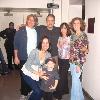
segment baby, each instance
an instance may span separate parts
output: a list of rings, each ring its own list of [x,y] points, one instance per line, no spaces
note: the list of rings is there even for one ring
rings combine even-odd
[[[54,70],[54,69],[56,62],[54,58],[48,58],[45,62],[45,64],[43,66],[42,71],[45,71],[46,72],[46,76],[49,78],[46,80],[42,79],[41,82],[41,87],[40,87],[43,91],[43,99],[46,100],[53,100],[53,92],[56,88],[58,83],[59,76],[57,70]]]

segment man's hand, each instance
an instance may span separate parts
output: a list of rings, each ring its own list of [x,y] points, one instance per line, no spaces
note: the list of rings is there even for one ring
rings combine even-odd
[[[16,65],[20,64],[20,61],[18,57],[16,57],[14,58],[14,62]]]

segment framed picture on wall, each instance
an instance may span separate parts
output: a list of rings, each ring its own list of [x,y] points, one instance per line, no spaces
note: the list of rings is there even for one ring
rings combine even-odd
[[[94,33],[94,28],[95,18],[88,18],[88,31],[87,29],[88,33]]]

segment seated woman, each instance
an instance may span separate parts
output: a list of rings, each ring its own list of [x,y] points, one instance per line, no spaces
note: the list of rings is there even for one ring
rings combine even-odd
[[[40,42],[38,48],[31,51],[30,55],[29,56],[27,61],[22,68],[23,74],[22,76],[23,78],[32,89],[33,91],[29,98],[29,100],[41,100],[42,92],[42,91],[39,86],[39,78],[48,79],[48,77],[46,76],[44,71],[40,70],[38,70],[42,67],[40,66],[44,64],[46,59],[50,57],[51,57],[51,55],[48,51],[50,46],[50,42],[47,36],[44,36]]]

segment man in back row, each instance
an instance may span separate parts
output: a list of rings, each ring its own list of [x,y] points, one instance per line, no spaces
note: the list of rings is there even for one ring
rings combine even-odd
[[[50,38],[51,46],[50,50],[51,56],[55,58],[57,63],[56,66],[58,65],[58,51],[57,44],[60,33],[60,31],[59,27],[56,27],[54,26],[55,22],[55,16],[53,14],[49,14],[46,18],[46,25],[48,26],[41,25],[36,27],[36,30],[39,37],[38,38],[38,39],[42,39],[40,38],[44,35],[48,36],[49,40]]]

